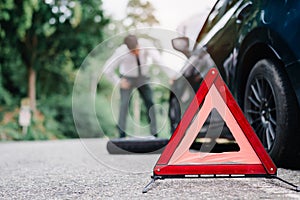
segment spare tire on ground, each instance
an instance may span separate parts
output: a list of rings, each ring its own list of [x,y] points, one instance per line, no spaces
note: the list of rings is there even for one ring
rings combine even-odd
[[[155,138],[151,139],[143,138],[119,138],[117,139],[112,139],[107,142],[107,151],[111,154],[122,154],[143,153],[158,153],[156,154],[162,153],[169,140],[164,138]]]

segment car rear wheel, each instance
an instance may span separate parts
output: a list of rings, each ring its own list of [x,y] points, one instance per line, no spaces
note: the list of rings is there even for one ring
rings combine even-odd
[[[173,134],[176,128],[180,121],[181,117],[181,111],[180,104],[177,98],[174,94],[172,94],[170,95],[169,104],[169,114],[171,129],[171,134]]]
[[[299,117],[298,111],[299,111],[295,95],[285,72],[281,67],[280,63],[269,59],[264,59],[257,62],[251,71],[247,81],[244,99],[244,111],[247,118],[267,151],[273,160],[278,166],[285,167],[299,167],[300,161],[295,159],[299,150],[296,139],[297,134],[297,124]]]

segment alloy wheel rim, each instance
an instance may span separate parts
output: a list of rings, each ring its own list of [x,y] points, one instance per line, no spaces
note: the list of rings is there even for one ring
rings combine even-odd
[[[267,151],[270,151],[272,148],[276,138],[276,128],[277,124],[276,117],[276,104],[273,91],[269,82],[265,78],[261,77],[255,77],[251,82],[250,87],[247,94],[246,93],[245,110],[246,116],[250,123],[253,128]]]

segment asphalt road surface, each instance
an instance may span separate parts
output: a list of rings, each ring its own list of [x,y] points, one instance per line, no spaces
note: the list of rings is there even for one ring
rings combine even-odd
[[[144,194],[142,192],[143,187],[150,181],[152,170],[159,156],[158,154],[120,155],[110,155],[106,150],[106,139],[87,139],[85,140],[68,140],[37,142],[10,142],[0,143],[0,199],[112,199],[300,199],[300,192],[293,191],[291,187],[277,180],[262,178],[220,178],[216,179],[212,178],[208,179],[176,179],[158,180],[153,184],[148,193]],[[278,169],[278,176],[287,180],[295,184],[300,185],[300,171],[296,171],[284,169]]]

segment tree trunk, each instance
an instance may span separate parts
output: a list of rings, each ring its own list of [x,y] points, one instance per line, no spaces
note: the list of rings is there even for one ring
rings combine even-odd
[[[36,71],[31,67],[27,68],[29,69],[28,74],[28,96],[30,100],[30,106],[31,110],[35,113],[36,109]]]

